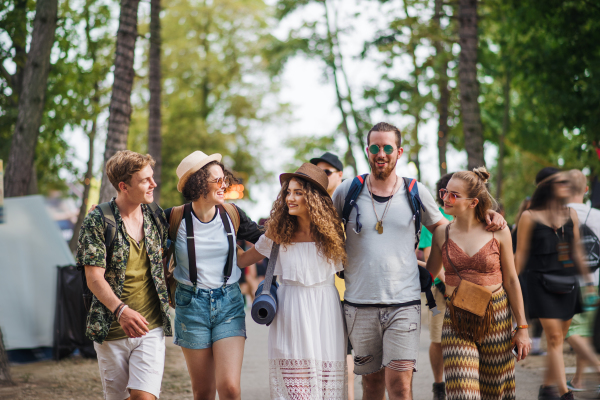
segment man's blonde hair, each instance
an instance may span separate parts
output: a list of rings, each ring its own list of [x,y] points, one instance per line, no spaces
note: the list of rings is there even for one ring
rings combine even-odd
[[[585,175],[584,175],[582,171],[575,169],[573,169],[568,172],[568,176],[571,182],[572,187],[573,195],[581,195],[585,194],[587,185],[587,179]]]
[[[128,150],[122,150],[124,151],[119,151],[108,160],[106,164],[106,172],[109,180],[115,189],[119,192],[119,183],[123,182],[130,185],[132,175],[149,165],[152,167],[155,165],[155,160],[148,154],[144,155]]]

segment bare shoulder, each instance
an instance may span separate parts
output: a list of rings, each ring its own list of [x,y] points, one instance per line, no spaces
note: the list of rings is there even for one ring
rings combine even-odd
[[[510,229],[507,227],[495,232],[494,235],[499,241],[502,244],[507,244],[511,246],[512,248],[512,238]]]

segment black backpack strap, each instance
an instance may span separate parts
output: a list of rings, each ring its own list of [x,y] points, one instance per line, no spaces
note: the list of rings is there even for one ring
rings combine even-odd
[[[195,249],[194,233],[193,228],[192,211],[192,207],[191,203],[187,203],[184,207],[184,216],[186,227],[187,247],[188,259],[188,263],[190,279],[194,287],[197,285],[197,269]]]
[[[344,230],[346,230],[346,226],[353,208],[357,209],[356,210],[356,227],[354,230],[357,234],[361,232],[362,226],[359,219],[360,215],[358,206],[356,200],[360,194],[365,183],[366,178],[369,174],[363,174],[355,177],[352,182],[349,190],[346,195],[344,204],[342,212],[342,219]]]
[[[106,265],[107,267],[111,259],[114,248],[114,243],[116,235],[117,225],[115,216],[112,208],[109,201],[98,205],[97,207],[99,210],[103,219],[104,225],[104,233],[106,253]]]
[[[415,227],[415,249],[417,248],[420,240],[421,228],[422,217],[421,210],[426,213],[426,210],[420,198],[418,190],[418,184],[415,179],[403,177],[404,182],[406,190],[407,198],[413,214],[413,219]]]
[[[168,232],[169,227],[168,218],[165,220],[162,213],[162,209],[155,202],[151,202],[153,203],[146,205],[150,208],[151,214],[155,224],[158,228],[161,236],[161,241],[164,236],[165,232]]]
[[[227,233],[229,247],[227,260],[224,269],[224,280],[223,287],[225,287],[232,273],[233,269],[233,256],[236,249],[235,245],[234,236],[227,212],[223,206],[219,205],[218,209],[222,222]]]

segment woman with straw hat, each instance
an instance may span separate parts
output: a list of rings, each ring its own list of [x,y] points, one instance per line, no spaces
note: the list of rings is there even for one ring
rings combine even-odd
[[[281,285],[278,291],[278,311],[270,327],[268,343],[271,399],[347,399],[346,348],[347,341],[340,299],[334,283],[335,273],[342,270],[346,255],[341,221],[327,192],[328,178],[324,171],[312,164],[305,163],[294,173],[287,173],[280,176],[281,190],[272,208],[266,234],[260,238],[254,247],[238,257],[238,266],[244,267],[270,255],[273,242],[281,245],[274,272],[279,278]]]
[[[234,217],[224,209],[224,194],[235,180],[231,172],[222,165],[220,154],[207,155],[200,151],[195,151],[182,160],[176,171],[179,178],[177,188],[190,203],[176,208],[164,210],[172,225],[171,230],[177,229],[174,246],[176,265],[173,276],[177,282],[175,294],[176,315],[174,325],[175,336],[174,343],[181,346],[191,379],[194,399],[214,398],[217,391],[220,399],[241,399],[240,378],[246,333],[244,303],[238,282],[242,273],[236,266],[235,248],[231,244],[240,239],[255,243],[263,233],[262,229],[247,217],[243,211],[236,206],[233,210]],[[232,219],[239,218],[239,227],[236,234]],[[178,208],[180,223],[176,224],[173,217]]]

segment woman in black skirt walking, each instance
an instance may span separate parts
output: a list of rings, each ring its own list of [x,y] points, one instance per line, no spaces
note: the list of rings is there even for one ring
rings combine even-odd
[[[579,244],[579,230],[573,228],[579,226],[576,212],[565,206],[571,194],[570,183],[565,174],[554,168],[543,168],[536,177],[537,187],[532,197],[529,210],[523,213],[520,220],[517,240],[516,263],[518,273],[526,269],[527,279],[527,303],[530,318],[539,318],[545,332],[547,341],[547,367],[544,383],[540,388],[539,400],[562,399],[573,399],[573,394],[568,390],[564,373],[563,342],[574,314],[582,311],[577,275],[581,275],[586,282],[592,283],[583,260],[583,251]]]

